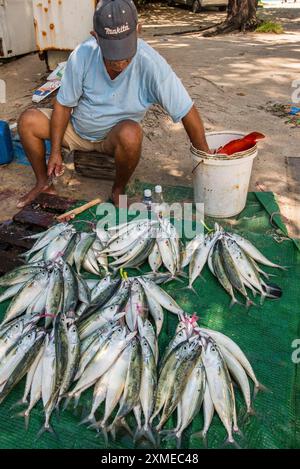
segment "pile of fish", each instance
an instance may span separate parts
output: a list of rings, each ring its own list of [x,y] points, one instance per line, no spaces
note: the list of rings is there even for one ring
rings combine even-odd
[[[158,354],[157,337],[161,330],[164,318],[163,308],[176,314],[181,314],[182,310],[176,303],[158,284],[167,281],[170,277],[169,273],[151,273],[143,276],[130,278],[122,271],[122,278],[115,278],[109,275],[98,281],[92,282],[93,288],[89,290],[88,283],[61,257],[55,261],[37,261],[17,268],[0,278],[0,287],[8,287],[0,297],[0,301],[11,299],[0,327],[0,403],[18,382],[26,375],[24,395],[20,403],[27,406],[26,410],[20,413],[28,424],[30,413],[39,400],[42,400],[45,416],[45,423],[41,431],[52,431],[50,424],[51,415],[65,397],[78,399],[84,390],[94,385],[96,394],[99,390],[97,384],[100,379],[107,380],[108,374],[114,370],[113,379],[124,386],[125,360],[129,359],[137,348],[142,347],[143,340],[147,335],[157,364]],[[148,321],[148,316],[152,317],[155,327]],[[107,407],[107,418],[112,414]],[[73,390],[69,391],[75,381]]]
[[[75,265],[78,274],[82,268],[91,273],[98,275],[103,272],[108,272],[108,263],[107,256],[102,252],[109,238],[109,234],[103,230],[99,231],[101,239],[97,236],[98,230],[89,232],[77,232],[74,226],[69,223],[60,223],[51,227],[46,231],[27,237],[33,239],[37,239],[31,249],[24,254],[25,260],[30,263],[55,261],[62,258],[71,266]]]
[[[4,399],[18,382],[26,375],[25,389],[21,401],[14,404],[26,406],[26,409],[17,415],[24,416],[27,428],[31,411],[38,402],[42,400],[45,416],[45,422],[41,431],[51,431],[50,420],[52,413],[58,405],[73,381],[78,365],[80,357],[80,342],[76,324],[71,315],[59,314],[55,319],[51,328],[47,331],[36,324],[36,317],[31,320],[24,315],[6,324],[2,324],[0,330],[0,344],[1,350],[0,371],[0,403]]]
[[[56,261],[37,261],[17,268],[1,277],[0,280],[0,286],[8,287],[0,297],[0,302],[12,298],[3,319],[2,326],[10,323],[14,320],[20,317],[29,322],[32,320],[36,321],[45,317],[45,327],[49,326],[54,318],[61,313],[68,313],[75,310],[78,303],[89,304],[90,300],[90,291],[84,279],[74,271],[72,267],[61,258]]]
[[[124,315],[124,320],[130,331],[136,330],[138,318],[148,318],[149,314],[152,318],[156,327],[156,334],[159,335],[161,331],[164,319],[164,313],[163,308],[175,314],[181,314],[183,311],[168,293],[163,290],[158,284],[169,280],[170,276],[168,273],[147,274],[142,276],[129,278],[124,272],[123,278],[115,278],[108,275],[98,282],[91,290],[91,300],[89,304],[85,303],[81,303],[76,310],[76,315],[81,338],[85,338],[96,330],[108,321],[117,319]]]
[[[114,258],[116,258],[110,263],[110,267],[114,269],[125,268],[138,268],[148,259],[149,264],[153,272],[157,272],[162,265],[175,277],[181,271],[181,255],[182,249],[180,240],[176,229],[168,219],[159,217],[155,220],[137,220],[110,228],[108,230],[111,236],[102,253]]]
[[[114,436],[122,425],[136,441],[145,438],[155,445],[165,432],[164,427],[173,413],[177,410],[177,425],[167,436],[175,436],[179,447],[182,434],[203,407],[204,413],[204,426],[201,436],[206,437],[214,412],[218,414],[227,432],[229,442],[234,443],[233,433],[238,431],[235,398],[231,378],[238,384],[244,397],[248,414],[252,411],[248,374],[257,390],[260,386],[249,362],[237,344],[223,334],[197,326],[197,317],[190,318],[160,285],[180,274],[183,267],[190,265],[190,288],[207,261],[211,270],[236,303],[234,289],[245,295],[248,304],[252,304],[245,287],[261,294],[262,298],[278,296],[279,288],[265,284],[260,275],[266,275],[256,263],[279,267],[268,260],[248,241],[238,235],[227,233],[217,224],[213,233],[197,237],[189,243],[183,254],[176,228],[165,219],[134,221],[103,231],[101,223],[90,233],[78,233],[70,223],[60,223],[37,235],[35,244],[25,255],[27,264],[17,268],[0,278],[0,287],[6,287],[0,302],[11,299],[0,327],[0,404],[21,379],[26,376],[24,394],[20,402],[26,409],[20,413],[28,424],[30,412],[38,402],[42,401],[45,417],[44,427],[40,431],[52,431],[50,420],[54,410],[59,409],[61,401],[65,399],[65,406],[71,401],[77,403],[85,390],[93,388],[92,404],[85,421],[107,438],[108,431]],[[158,365],[158,338],[163,326],[164,310],[173,312],[180,320],[175,334]],[[136,277],[128,277],[123,267],[139,267],[147,258],[153,272]],[[102,272],[106,274],[101,280],[85,280],[80,274],[82,269],[98,275]],[[110,265],[115,270],[120,270],[121,277],[108,274],[108,257],[114,258]],[[134,416],[136,424],[133,430],[129,425]],[[167,272],[158,272],[161,265],[166,266]]]
[[[197,236],[187,244],[183,258],[182,269],[189,264],[189,288],[191,288],[196,278],[200,276],[206,261],[210,270],[230,296],[232,299],[231,305],[239,303],[235,295],[236,290],[245,298],[247,307],[255,303],[248,296],[247,288],[250,289],[254,297],[257,293],[261,295],[261,304],[266,297],[271,298],[276,298],[280,297],[282,293],[280,287],[270,283],[266,283],[262,277],[269,279],[270,275],[261,269],[258,263],[271,267],[285,269],[285,268],[268,260],[252,243],[238,234],[226,232],[217,224],[215,224],[215,229],[205,235],[201,234]]]
[[[252,414],[251,392],[248,377],[252,378],[256,391],[261,387],[246,356],[235,342],[228,337],[215,331],[199,327],[196,322],[197,318],[182,314],[174,337],[166,349],[158,369],[158,352],[157,339],[150,321],[138,318],[137,329],[132,333],[117,322],[108,322],[100,328],[93,339],[85,338],[82,343],[82,354],[78,372],[75,377],[77,383],[72,391],[68,393],[68,400],[73,399],[78,400],[84,390],[94,385],[92,404],[87,416],[81,423],[89,423],[91,428],[101,431],[107,442],[107,433],[111,432],[114,438],[119,427],[123,426],[127,432],[131,434],[135,442],[144,438],[156,446],[163,436],[173,437],[177,439],[177,446],[180,447],[182,434],[203,407],[204,417],[204,426],[202,431],[192,436],[205,439],[215,411],[218,415],[227,432],[229,443],[235,444],[233,433],[239,431],[237,423],[237,413],[232,378],[241,389],[248,414]],[[177,411],[177,426],[172,430],[164,430],[164,426],[175,411]],[[95,355],[95,345],[98,341],[98,352],[84,371],[84,365],[90,358],[90,349]],[[133,412],[135,423],[132,429],[126,419]],[[96,420],[96,413],[101,415],[100,419]],[[100,409],[102,402],[104,406]]]
[[[232,378],[241,390],[245,401],[247,414],[252,414],[250,386],[247,375],[253,380],[256,391],[262,388],[256,377],[249,361],[238,345],[228,337],[221,333],[198,326],[196,316],[183,315],[177,327],[175,335],[167,348],[161,361],[154,408],[150,421],[153,425],[154,418],[159,417],[155,430],[161,434],[176,437],[179,447],[183,431],[187,428],[203,406],[204,420],[204,426],[202,431],[194,435],[205,439],[215,411],[218,415],[227,432],[229,443],[234,443],[233,433],[239,431],[237,423],[237,413]],[[172,430],[163,431],[163,427],[175,410],[177,411],[177,426]]]
[[[108,268],[115,272],[121,268],[139,268],[147,259],[153,272],[157,272],[162,265],[175,277],[180,272],[182,247],[176,228],[165,218],[159,217],[155,220],[136,220],[103,230],[101,220],[97,223],[96,227],[89,232],[77,232],[74,226],[70,223],[60,223],[50,228],[46,231],[29,237],[37,240],[31,249],[24,254],[26,261],[31,263],[55,261],[61,257],[72,266],[75,265],[78,274],[82,268],[88,272],[98,275],[104,272],[108,273]],[[113,258],[109,264],[108,257]]]
[[[136,428],[135,437],[136,441],[144,436],[148,437],[152,443],[156,444],[150,428],[150,419],[153,407],[157,377],[158,346],[156,334],[150,321],[139,317],[136,330],[132,332],[118,320],[108,322],[92,335],[84,339],[81,344],[81,357],[78,370],[75,376],[76,385],[68,394],[67,404],[73,398],[77,403],[83,391],[94,385],[93,392],[92,405],[87,416],[81,423],[90,423],[92,427],[102,432],[106,440],[109,431],[115,436],[117,429],[122,426],[133,436],[133,433],[125,419],[133,411],[136,421]],[[95,415],[98,410],[102,417],[97,421]],[[104,403],[101,412],[99,406]],[[117,406],[118,410],[112,415]]]

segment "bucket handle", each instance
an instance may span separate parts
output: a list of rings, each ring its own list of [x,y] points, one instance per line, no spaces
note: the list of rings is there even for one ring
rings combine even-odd
[[[193,167],[192,174],[193,174],[195,170],[196,170],[201,163],[203,163],[203,159],[201,159],[194,168]]]

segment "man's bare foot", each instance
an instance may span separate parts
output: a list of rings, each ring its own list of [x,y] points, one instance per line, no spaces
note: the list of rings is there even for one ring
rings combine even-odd
[[[56,191],[53,185],[49,186],[45,185],[36,185],[34,188],[18,200],[17,206],[18,208],[22,208],[30,204],[41,192],[52,194],[56,194]]]
[[[125,208],[127,208],[127,204],[125,201],[125,200],[120,199],[120,196],[125,196],[125,187],[117,187],[113,186],[112,191],[111,198],[113,202],[116,207]],[[125,203],[125,207],[124,205]]]

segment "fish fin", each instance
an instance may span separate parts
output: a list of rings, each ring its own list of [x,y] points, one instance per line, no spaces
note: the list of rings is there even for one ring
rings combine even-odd
[[[12,410],[23,405],[28,405],[28,401],[26,399],[25,401],[22,399],[19,400],[12,405],[9,410]]]
[[[96,420],[94,414],[92,417],[89,413],[87,416],[86,414],[86,418],[85,416],[79,423],[78,426],[80,426],[86,423],[90,423],[91,425],[96,424]]]
[[[142,427],[140,430],[137,430],[134,436],[134,441],[135,443],[139,440],[143,438],[144,438],[154,445],[152,446],[156,447],[157,446],[157,442],[155,439],[151,428],[150,425]]]
[[[180,432],[179,436],[177,431],[176,438],[176,449],[180,449],[181,448],[182,440],[182,435]]]
[[[46,427],[47,426],[43,425],[37,434],[35,442],[36,441],[43,435],[43,434],[47,432],[53,434],[56,438],[60,442],[58,434],[56,433],[50,424]]]
[[[177,429],[173,429],[169,430],[164,430],[160,432],[159,433],[160,437],[164,437],[162,438],[163,442],[164,440],[175,439],[176,441],[176,448],[178,449],[182,448],[181,447],[182,434],[177,431]]]
[[[253,400],[255,399],[258,392],[261,391],[269,393],[273,393],[274,392],[262,384],[261,383],[257,383],[259,384],[254,387],[253,396]]]
[[[227,437],[224,441],[222,445],[222,448],[225,448],[227,446],[233,446],[237,449],[241,449],[240,445],[237,443],[233,437],[234,436],[227,436]]]
[[[271,284],[263,284],[262,287],[265,292],[267,297],[276,298],[280,298],[282,295],[282,289],[278,285],[269,283]]]
[[[205,448],[208,448],[208,444],[207,433],[205,433],[202,431],[198,432],[197,432],[191,435],[193,436],[191,437],[203,439],[202,440]]]
[[[65,397],[66,399],[63,406],[62,411],[65,411],[71,401],[72,397],[67,395],[68,394],[62,396],[63,398]]]
[[[178,289],[181,291],[187,290],[191,290],[200,300],[200,296],[197,292],[192,285],[188,285],[188,286]]]
[[[55,407],[55,412],[56,418],[59,423],[60,420],[60,415],[59,402],[58,402]]]
[[[176,275],[182,277],[187,278],[189,277],[187,273],[183,271],[178,271]]]
[[[229,309],[233,309],[231,308],[235,305],[241,305],[241,304],[236,298],[232,298],[231,303],[230,301]]]
[[[126,430],[127,434],[128,432],[133,439],[133,435],[134,436],[132,431],[125,419],[125,417],[116,420],[111,424],[107,431],[111,433],[114,440],[115,442],[116,437],[116,433],[118,428],[122,427]]]
[[[27,431],[29,426],[30,413],[26,413],[27,409],[26,409],[23,411],[18,413],[11,416],[10,418],[14,419],[15,418],[24,417],[25,430]]]
[[[181,283],[184,283],[184,281],[176,276],[177,275],[171,276],[170,277],[162,283],[166,284],[172,281],[172,280],[177,281]]]

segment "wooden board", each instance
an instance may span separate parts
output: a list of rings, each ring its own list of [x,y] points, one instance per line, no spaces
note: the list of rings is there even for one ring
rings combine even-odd
[[[35,241],[31,239],[25,239],[25,237],[44,230],[56,222],[56,217],[61,214],[70,209],[76,204],[77,200],[73,199],[69,199],[50,194],[43,193],[39,195],[29,206],[25,207],[14,216],[12,220],[5,222],[0,225],[0,276],[25,262],[19,255],[31,248]]]
[[[0,275],[2,275],[20,265],[24,264],[24,260],[21,260],[23,259],[18,256],[22,253],[21,252],[15,251],[8,251],[2,250],[0,247]]]
[[[74,151],[74,163],[75,171],[79,174],[83,176],[96,179],[109,180],[114,180],[116,172],[114,158],[109,155],[97,152],[88,152]]]
[[[25,226],[14,223],[11,221],[2,224],[0,230],[0,244],[3,244],[20,247],[26,250],[31,248],[35,240],[29,239],[24,239],[25,237],[33,234],[32,231],[28,230]]]
[[[51,194],[41,193],[35,200],[33,204],[35,206],[39,205],[41,209],[46,209],[49,211],[53,211],[56,213],[63,213],[67,211],[73,206],[76,204],[77,200],[73,199],[70,199]]]
[[[29,207],[25,207],[13,217],[14,221],[19,223],[40,226],[38,227],[46,228],[50,226],[50,225],[54,223],[56,214],[52,212],[48,212],[48,211],[37,208],[33,208],[32,206],[27,206]]]

